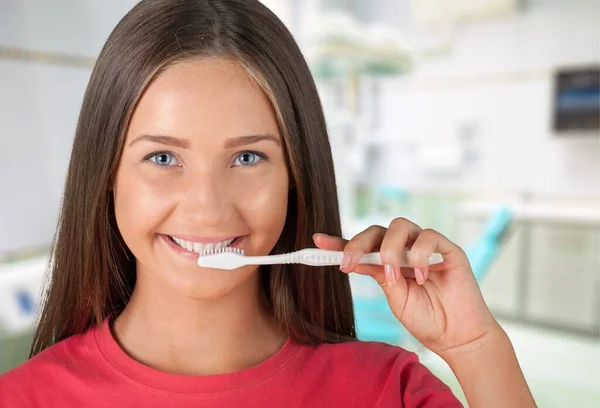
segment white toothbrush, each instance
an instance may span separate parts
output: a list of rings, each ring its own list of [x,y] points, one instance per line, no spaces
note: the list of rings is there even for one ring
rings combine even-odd
[[[236,248],[226,247],[218,250],[212,250],[200,255],[198,259],[198,265],[202,267],[229,270],[235,269],[249,265],[297,264],[302,264],[312,266],[338,266],[342,264],[343,251],[331,251],[314,248],[304,249],[295,252],[278,255],[260,256],[245,256],[243,250]],[[383,265],[379,251],[365,254],[360,258],[360,264]],[[429,265],[437,264],[444,261],[440,253],[433,253],[429,258]],[[410,255],[410,250],[405,250],[401,252],[402,256],[401,266],[409,266],[408,258]]]

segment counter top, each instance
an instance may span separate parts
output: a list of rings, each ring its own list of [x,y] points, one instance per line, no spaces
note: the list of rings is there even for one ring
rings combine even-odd
[[[513,211],[516,220],[539,221],[561,223],[592,225],[600,226],[600,200],[597,202],[590,202],[589,204],[579,203],[571,203],[513,202],[502,203],[489,201],[469,201],[460,205],[458,212],[460,216],[479,216],[484,217],[496,210],[502,205],[504,205]]]

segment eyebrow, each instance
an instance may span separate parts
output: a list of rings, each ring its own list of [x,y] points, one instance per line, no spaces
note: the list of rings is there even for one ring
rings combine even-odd
[[[225,148],[233,148],[247,145],[257,143],[261,141],[268,140],[272,141],[281,147],[281,141],[273,135],[269,134],[258,134],[256,135],[251,135],[232,138],[225,141]],[[155,135],[141,135],[129,143],[129,146],[142,141],[148,141],[181,148],[188,149],[190,144],[188,140],[169,136]]]
[[[281,142],[278,138],[273,135],[269,134],[258,134],[256,135],[252,135],[244,136],[233,138],[226,140],[225,144],[225,148],[232,148],[239,147],[260,142],[260,141],[269,140],[275,143],[281,147]]]
[[[177,138],[169,136],[151,135],[141,135],[129,143],[129,147],[136,143],[142,141],[147,141],[154,142],[171,146],[187,149],[189,148],[189,141],[184,139]]]

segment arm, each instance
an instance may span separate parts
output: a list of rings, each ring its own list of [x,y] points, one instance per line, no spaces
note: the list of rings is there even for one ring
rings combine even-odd
[[[498,325],[496,330],[472,343],[462,346],[458,349],[450,350],[440,355],[449,365],[459,381],[471,408],[520,407],[536,407],[535,403],[517,360],[512,344],[503,329]]]
[[[438,232],[421,228],[407,219],[399,218],[392,221],[388,229],[378,226],[373,226],[354,237],[349,242],[340,238],[317,234],[315,242],[320,248],[338,250],[343,247],[345,253],[350,255],[351,262],[342,266],[342,272],[355,272],[370,275],[381,285],[393,313],[409,332],[425,346],[440,356],[448,363],[460,382],[471,407],[535,407],[535,403],[528,388],[509,339],[492,314],[485,302],[466,255],[462,249]],[[359,264],[361,254],[376,251],[380,252],[385,267]],[[443,263],[429,265],[429,256],[433,253],[442,253]],[[400,255],[400,249],[410,248],[409,269]]]

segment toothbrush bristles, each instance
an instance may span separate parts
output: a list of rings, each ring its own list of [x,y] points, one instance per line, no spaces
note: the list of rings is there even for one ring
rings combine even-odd
[[[207,250],[202,252],[201,256],[205,256],[210,255],[222,253],[233,253],[241,255],[244,255],[244,250],[239,248],[231,247],[224,247],[220,248],[216,248]]]

